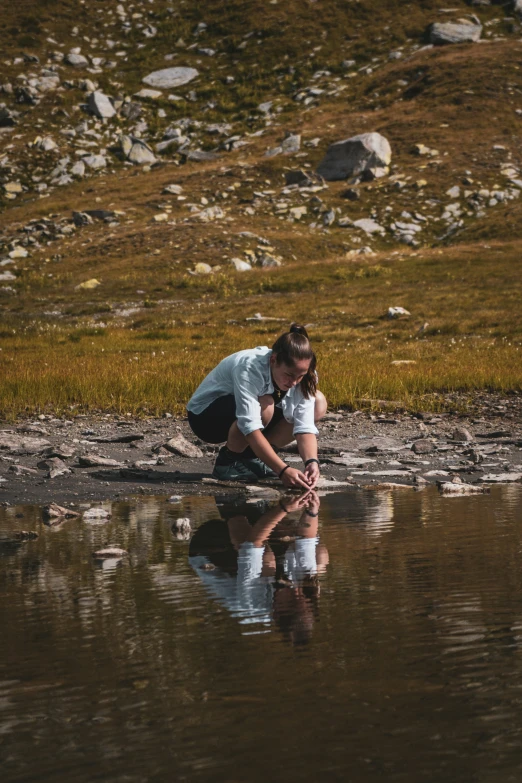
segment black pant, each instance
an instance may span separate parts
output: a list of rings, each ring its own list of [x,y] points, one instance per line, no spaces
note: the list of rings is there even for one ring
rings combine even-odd
[[[234,394],[229,394],[216,399],[204,410],[198,414],[188,411],[188,422],[195,435],[205,442],[214,444],[222,443],[227,440],[230,427],[237,418]],[[262,431],[266,435],[283,417],[282,408],[275,407],[272,419]]]

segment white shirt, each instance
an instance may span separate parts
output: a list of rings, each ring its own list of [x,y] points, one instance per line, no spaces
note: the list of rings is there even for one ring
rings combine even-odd
[[[205,378],[189,401],[187,409],[196,415],[202,412],[219,397],[231,394],[235,396],[238,428],[244,436],[263,428],[259,398],[275,392],[270,367],[270,358],[273,351],[266,346],[262,346],[237,352],[223,359]],[[285,420],[293,425],[293,434],[311,433],[317,435],[318,431],[314,423],[315,397],[305,398],[299,384],[289,389],[278,405],[282,409]]]

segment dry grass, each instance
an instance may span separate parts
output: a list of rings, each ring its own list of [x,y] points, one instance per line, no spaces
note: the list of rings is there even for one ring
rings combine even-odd
[[[360,404],[361,398],[397,401],[411,409],[454,407],[453,393],[486,390],[506,392],[522,390],[522,328],[519,317],[521,282],[518,245],[509,256],[467,247],[443,256],[437,251],[395,259],[380,259],[371,266],[335,261],[258,272],[181,278],[183,299],[157,303],[142,301],[138,312],[129,318],[125,329],[102,301],[83,304],[87,315],[52,322],[28,321],[23,328],[16,328],[14,319],[1,334],[0,410],[4,418],[41,411],[110,410],[145,414],[180,413],[193,390],[208,371],[226,354],[257,344],[271,344],[291,319],[308,323],[319,358],[321,386],[333,406]],[[391,304],[404,306],[413,314],[410,319],[392,322],[382,317]],[[246,322],[257,311],[282,319],[278,322]],[[394,360],[410,360],[415,364],[391,365]]]

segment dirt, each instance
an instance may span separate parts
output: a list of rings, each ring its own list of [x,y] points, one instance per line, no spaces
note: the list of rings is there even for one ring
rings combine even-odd
[[[217,488],[232,487],[241,493],[249,491],[239,483],[217,482],[211,475],[217,447],[205,445],[192,434],[185,419],[136,419],[107,416],[77,417],[73,420],[45,417],[13,425],[6,423],[0,424],[0,436],[9,433],[25,437],[44,438],[55,448],[64,444],[75,449],[74,456],[63,459],[70,473],[49,478],[49,469],[42,466],[45,454],[17,455],[4,448],[0,453],[0,503],[6,505],[58,503],[65,506],[90,501],[112,500],[138,494],[212,494]],[[522,471],[522,398],[516,395],[506,398],[483,394],[470,415],[348,412],[343,410],[327,414],[321,425],[318,442],[322,477],[362,486],[394,483],[410,485],[426,482],[451,481],[458,476],[466,483],[477,483],[494,474],[515,474]],[[196,459],[167,454],[160,456],[152,449],[180,432],[203,450],[203,457]],[[80,467],[79,458],[88,454],[117,460],[123,467]],[[301,464],[294,445],[281,455],[298,468]],[[94,442],[92,438],[123,438],[135,435],[133,442]],[[16,476],[14,466],[22,466],[38,471]],[[153,465],[136,467],[135,462],[158,461]],[[277,482],[263,482],[279,488],[283,485]]]

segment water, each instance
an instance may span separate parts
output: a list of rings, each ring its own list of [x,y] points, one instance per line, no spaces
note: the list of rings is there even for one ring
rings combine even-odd
[[[442,498],[434,491],[369,492],[361,490],[323,497],[318,518],[292,514],[278,523],[266,503],[235,504],[225,498],[186,498],[176,506],[159,497],[112,504],[112,520],[99,524],[69,520],[56,530],[42,526],[40,508],[25,506],[0,509],[0,755],[2,781],[123,781],[324,781],[520,781],[522,774],[522,514],[522,486],[495,487],[489,496]],[[117,543],[130,553],[121,560],[96,561],[91,554],[106,543]],[[191,541],[175,539],[170,525],[179,516],[190,517],[197,534]],[[35,530],[39,540],[18,545],[4,542],[16,530]]]

